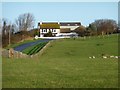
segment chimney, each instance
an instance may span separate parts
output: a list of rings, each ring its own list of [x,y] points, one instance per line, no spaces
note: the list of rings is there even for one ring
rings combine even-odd
[[[58,23],[59,24],[60,24],[59,20]]]
[[[39,23],[42,24],[42,21]]]

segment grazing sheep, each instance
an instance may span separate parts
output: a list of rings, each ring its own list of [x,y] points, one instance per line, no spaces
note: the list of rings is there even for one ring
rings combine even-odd
[[[92,58],[95,58],[95,56],[92,56]]]
[[[113,54],[111,57],[110,55],[110,58],[114,58]]]
[[[118,59],[118,56],[116,56],[114,57]]]
[[[93,57],[88,57],[91,59]]]
[[[105,56],[103,56],[103,58],[108,58]]]
[[[94,58],[96,57],[94,56],[90,57],[89,58],[89,59]]]

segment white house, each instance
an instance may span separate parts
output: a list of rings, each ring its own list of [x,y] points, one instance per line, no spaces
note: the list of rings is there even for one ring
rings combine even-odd
[[[42,22],[37,25],[40,26],[40,37],[44,37],[44,35],[50,31],[51,31],[53,36],[56,36],[56,34],[60,33],[60,27],[59,23],[55,22]]]
[[[40,37],[44,37],[46,33],[47,34],[50,30],[51,31],[53,36],[58,37],[69,37],[78,36],[78,34],[77,34],[74,32],[75,33],[71,32],[71,31],[77,28],[82,24],[78,22],[68,22],[70,23],[67,22],[63,23],[65,22],[58,23],[60,22],[40,22],[39,24],[38,22],[38,27],[40,31]]]

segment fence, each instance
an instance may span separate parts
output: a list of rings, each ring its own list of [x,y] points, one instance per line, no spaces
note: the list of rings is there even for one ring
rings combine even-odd
[[[8,50],[4,50],[6,49],[2,50],[2,55],[3,57],[14,58],[21,58],[30,57],[28,55],[24,54],[21,52],[16,51],[12,49]]]

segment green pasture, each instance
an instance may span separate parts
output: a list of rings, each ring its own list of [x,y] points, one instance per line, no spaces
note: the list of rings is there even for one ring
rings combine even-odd
[[[2,84],[3,88],[117,88],[118,86],[118,59],[112,58],[103,59],[101,55],[103,54],[108,55],[118,55],[118,35],[112,35],[108,36],[99,36],[101,37],[96,36],[90,37],[86,37],[85,39],[82,37],[74,39],[75,38],[67,39],[62,39],[53,41],[49,46],[43,53],[42,55],[35,56],[31,58],[16,59],[12,58],[3,58],[2,61]],[[90,56],[95,56],[95,59],[89,59]]]

